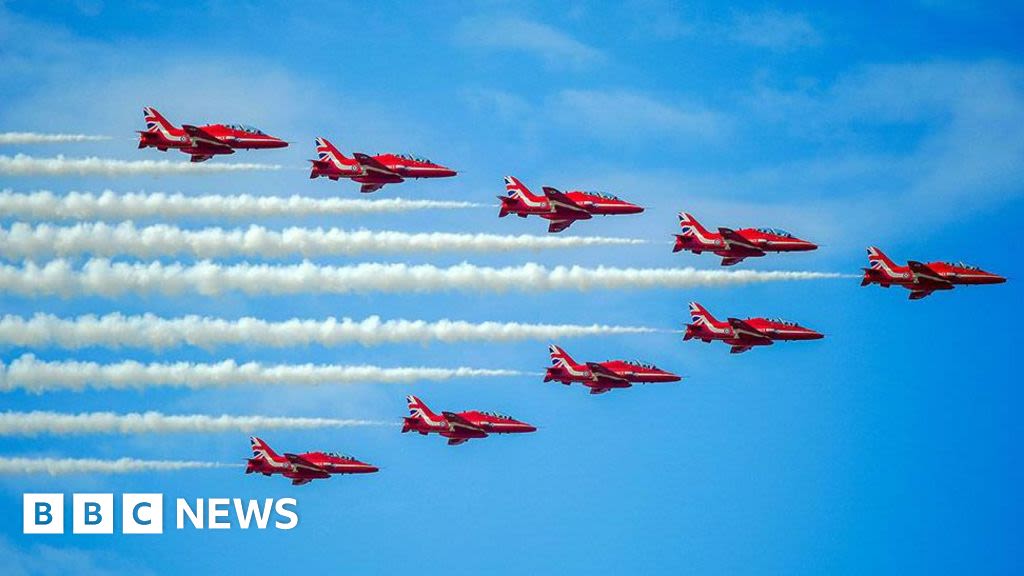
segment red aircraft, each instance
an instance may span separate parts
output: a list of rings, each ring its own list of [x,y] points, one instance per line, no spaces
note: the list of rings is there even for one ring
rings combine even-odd
[[[366,193],[377,191],[386,184],[403,182],[407,178],[439,178],[456,176],[457,172],[449,168],[422,158],[409,155],[388,153],[371,156],[360,153],[354,153],[354,158],[348,158],[323,137],[315,139],[318,160],[310,160],[312,167],[310,178],[325,177],[335,181],[341,178],[347,178],[362,184],[360,191]]]
[[[291,479],[293,485],[303,485],[315,479],[328,478],[334,474],[351,474],[374,473],[378,471],[377,467],[361,462],[352,457],[329,452],[311,452],[300,454],[285,453],[283,456],[278,454],[262,440],[256,437],[251,437],[253,456],[247,460],[246,474],[259,473],[268,476],[279,474]]]
[[[758,257],[765,256],[767,252],[811,251],[817,248],[816,244],[797,238],[784,230],[773,228],[747,228],[735,230],[729,228],[719,227],[717,233],[710,232],[705,228],[689,213],[679,213],[679,219],[682,233],[677,235],[673,252],[685,250],[698,254],[707,251],[722,257],[721,266],[730,266],[736,264],[749,257]]]
[[[552,365],[546,372],[543,382],[558,381],[567,386],[574,382],[578,382],[590,388],[590,394],[601,394],[616,388],[629,388],[634,383],[656,383],[681,381],[681,376],[660,369],[652,364],[639,361],[611,360],[599,363],[589,362],[582,364],[577,363],[560,347],[553,345],[549,346]]]
[[[504,217],[511,213],[525,219],[528,215],[537,215],[550,221],[548,233],[556,233],[566,229],[575,221],[590,219],[595,215],[634,214],[644,212],[643,208],[620,199],[611,195],[595,192],[572,191],[564,193],[550,187],[543,187],[543,196],[536,196],[514,176],[505,176],[507,195],[498,197],[501,202],[499,217]]]
[[[926,297],[936,290],[951,290],[957,285],[1001,284],[1007,280],[1003,277],[963,263],[931,262],[926,264],[916,261],[908,261],[907,266],[898,266],[877,247],[868,247],[869,267],[864,269],[864,274],[861,285],[880,284],[884,289],[896,284],[910,290],[909,299],[916,300]]]
[[[180,128],[176,127],[163,117],[155,108],[145,106],[143,110],[147,127],[145,131],[139,131],[140,136],[138,148],[152,147],[164,151],[173,148],[191,155],[191,162],[201,162],[209,159],[216,155],[233,154],[236,149],[259,149],[288,147],[288,142],[266,134],[252,126],[215,124],[200,126],[184,125]]]
[[[707,342],[714,340],[720,340],[732,346],[731,353],[742,353],[754,347],[771,345],[776,341],[807,340],[822,339],[823,335],[815,331],[781,319],[751,318],[746,319],[728,318],[725,322],[717,321],[702,305],[691,301],[690,308],[692,323],[686,325],[684,340],[697,339]]]
[[[414,431],[424,435],[431,433],[437,433],[448,439],[448,445],[458,445],[474,438],[484,438],[490,434],[525,433],[537,431],[535,427],[502,414],[472,410],[457,413],[444,411],[441,415],[434,414],[418,397],[410,395],[407,398],[410,416],[404,418],[402,433]]]

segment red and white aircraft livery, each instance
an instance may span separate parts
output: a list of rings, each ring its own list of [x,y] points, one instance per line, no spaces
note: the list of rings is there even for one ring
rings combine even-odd
[[[681,377],[670,372],[660,369],[653,364],[639,361],[613,360],[598,363],[592,362],[578,363],[559,346],[549,345],[552,366],[547,369],[543,382],[557,381],[569,386],[572,382],[578,382],[590,388],[590,394],[601,394],[616,388],[629,388],[635,383],[656,383],[681,381]]]
[[[502,414],[472,410],[457,413],[444,411],[439,415],[433,412],[417,397],[410,395],[407,398],[410,416],[404,418],[402,433],[413,431],[422,434],[437,433],[448,439],[448,445],[458,445],[474,438],[484,438],[490,434],[525,433],[537,431],[535,427]]]
[[[820,339],[824,337],[821,333],[781,319],[749,318],[745,319],[729,318],[725,321],[718,321],[700,303],[690,302],[690,308],[692,323],[686,325],[684,340],[697,339],[707,343],[713,340],[720,340],[732,346],[731,353],[742,353],[754,347],[771,345],[776,341],[807,340]]]
[[[775,228],[747,228],[735,230],[719,226],[717,233],[708,231],[690,213],[679,213],[679,219],[682,233],[677,235],[673,252],[685,250],[698,254],[707,251],[722,257],[721,266],[730,266],[736,264],[749,257],[760,257],[769,252],[813,251],[818,247],[813,243],[798,238],[783,230]]]
[[[279,474],[291,479],[293,485],[303,485],[315,479],[328,478],[335,474],[351,474],[374,473],[378,471],[377,467],[361,462],[352,457],[329,452],[311,452],[300,454],[287,453],[280,455],[262,440],[256,437],[251,437],[253,456],[247,460],[246,474],[259,473],[268,476]]]
[[[963,263],[932,262],[926,263],[915,261],[908,261],[907,266],[898,266],[877,247],[868,247],[869,267],[864,269],[864,274],[861,285],[878,284],[885,288],[895,285],[901,286],[911,291],[908,299],[915,300],[921,299],[938,290],[951,290],[957,285],[1001,284],[1005,282],[1006,278]]]
[[[360,191],[366,193],[377,191],[386,184],[399,183],[410,178],[436,178],[451,177],[458,175],[456,171],[423,158],[402,154],[392,154],[388,153],[371,156],[360,153],[354,153],[354,158],[348,158],[326,139],[321,137],[315,140],[318,159],[311,160],[312,166],[310,178],[326,177],[335,181],[341,178],[347,178],[362,184]]]
[[[278,138],[268,135],[252,126],[215,124],[200,126],[195,126],[186,124],[179,128],[170,123],[154,107],[143,107],[147,130],[139,132],[140,136],[138,148],[152,147],[164,151],[174,148],[191,155],[191,162],[201,162],[211,158],[215,155],[233,154],[236,149],[258,149],[287,147],[288,143]]]
[[[635,214],[644,212],[643,208],[620,199],[616,196],[595,192],[572,191],[564,193],[550,187],[542,187],[543,195],[539,196],[534,194],[514,176],[505,176],[505,182],[507,195],[498,197],[501,202],[499,217],[504,217],[511,213],[525,219],[528,215],[537,215],[550,221],[548,233],[556,233],[566,229],[575,221],[590,219],[595,215]]]

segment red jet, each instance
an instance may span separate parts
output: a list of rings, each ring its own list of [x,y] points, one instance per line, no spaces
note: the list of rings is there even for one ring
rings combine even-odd
[[[560,347],[553,345],[549,347],[552,365],[546,372],[543,382],[558,381],[567,386],[574,382],[578,382],[590,388],[590,394],[601,394],[616,388],[629,388],[634,383],[656,383],[681,381],[680,376],[658,368],[653,364],[637,361],[611,360],[599,363],[589,362],[582,364],[577,363]]]
[[[499,217],[504,217],[511,213],[525,219],[528,215],[537,215],[551,221],[547,232],[554,233],[561,232],[578,220],[590,219],[595,215],[638,214],[645,210],[641,207],[630,203],[611,195],[595,192],[572,191],[564,193],[550,187],[543,187],[543,196],[536,196],[514,176],[505,176],[507,195],[498,197],[501,202]]]
[[[444,412],[440,415],[435,414],[417,397],[410,395],[407,398],[410,416],[404,418],[402,433],[414,431],[424,435],[431,433],[437,433],[448,439],[448,445],[458,445],[474,438],[483,438],[491,434],[518,433],[527,433],[536,431],[535,427],[502,414],[472,410],[457,413],[451,412]]]
[[[329,452],[311,452],[300,454],[286,453],[280,456],[264,441],[256,437],[251,437],[253,456],[248,459],[245,474],[260,473],[266,476],[280,474],[291,479],[293,485],[304,485],[315,479],[329,478],[334,474],[353,474],[374,473],[378,471],[377,467],[361,462],[351,457]]]
[[[815,250],[817,246],[810,242],[797,238],[784,230],[773,228],[747,228],[735,230],[729,228],[719,227],[717,233],[709,232],[690,213],[679,213],[681,234],[677,235],[673,252],[684,250],[699,254],[705,251],[711,252],[723,258],[721,266],[729,266],[734,265],[749,257],[758,257],[765,256],[767,252],[786,252]]]
[[[180,128],[176,127],[163,117],[154,107],[143,108],[147,129],[139,132],[140,136],[138,148],[152,147],[164,151],[173,148],[191,155],[191,162],[201,162],[209,159],[216,155],[233,154],[236,149],[259,149],[288,147],[288,142],[266,134],[252,126],[215,124],[199,126],[185,124]]]
[[[692,323],[686,325],[684,340],[698,339],[707,343],[713,340],[720,340],[732,346],[731,353],[742,353],[756,346],[772,345],[775,341],[814,340],[824,338],[822,334],[794,323],[780,319],[750,318],[743,320],[729,317],[725,322],[717,321],[702,305],[691,301],[690,308]]]
[[[335,181],[341,178],[347,178],[362,184],[360,191],[366,193],[377,191],[386,184],[403,182],[407,178],[440,178],[457,176],[457,171],[422,158],[409,155],[388,153],[371,156],[360,153],[354,153],[354,158],[348,158],[323,137],[315,139],[318,160],[310,160],[312,167],[310,178],[326,177]]]
[[[969,285],[1000,284],[1006,282],[1006,278],[963,263],[931,262],[926,264],[916,261],[908,261],[907,266],[898,266],[880,250],[875,247],[868,247],[869,267],[864,269],[864,274],[861,285],[878,284],[885,288],[895,284],[910,290],[909,299],[916,300],[926,297],[936,290],[951,290],[957,285]]]

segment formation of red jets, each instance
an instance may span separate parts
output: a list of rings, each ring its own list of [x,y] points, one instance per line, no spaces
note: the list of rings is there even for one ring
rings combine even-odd
[[[560,233],[579,220],[590,220],[595,216],[640,214],[645,208],[608,193],[575,190],[564,192],[545,185],[537,195],[514,176],[505,176],[506,194],[500,197],[499,219],[512,214],[524,219],[533,216],[548,220],[548,233]],[[144,108],[146,130],[139,132],[139,148],[174,149],[190,155],[191,162],[203,162],[217,155],[233,154],[238,149],[284,148],[289,143],[250,126],[236,124],[174,125],[152,107]],[[317,159],[312,160],[310,178],[347,179],[360,184],[360,191],[366,194],[409,179],[449,178],[458,174],[451,168],[414,155],[387,153],[372,155],[355,152],[349,158],[324,137],[315,139]],[[722,266],[734,266],[749,258],[763,257],[770,253],[815,251],[819,246],[779,228],[705,228],[691,213],[679,213],[680,232],[675,235],[673,252],[687,251],[697,255],[708,252],[720,257]],[[900,286],[907,289],[911,300],[919,300],[937,291],[950,290],[959,285],[999,284],[1006,281],[1005,277],[962,263],[908,261],[905,266],[898,265],[876,247],[870,247],[861,285]],[[825,337],[819,332],[788,320],[761,317],[717,319],[699,303],[692,302],[683,340],[720,341],[730,346],[733,354],[782,341],[816,340]],[[544,374],[544,382],[578,383],[588,388],[591,394],[600,394],[642,383],[680,382],[681,377],[647,362],[632,360],[610,360],[602,362],[578,362],[557,345],[549,346],[551,365]],[[407,396],[409,415],[403,419],[402,433],[439,434],[450,446],[493,435],[536,432],[535,426],[499,413],[476,410],[434,413],[419,397]],[[247,460],[246,474],[282,475],[298,485],[339,474],[377,473],[378,467],[333,452],[277,453],[261,439],[252,436],[252,457]]]

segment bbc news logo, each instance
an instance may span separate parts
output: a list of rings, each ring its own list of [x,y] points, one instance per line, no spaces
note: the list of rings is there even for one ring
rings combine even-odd
[[[193,529],[265,529],[290,530],[298,525],[297,501],[293,498],[246,500],[238,498],[200,498],[192,500],[178,497],[175,501],[175,529],[182,530],[189,526]],[[108,493],[72,493],[70,517],[73,534],[113,534],[116,514],[114,494]],[[162,534],[164,530],[164,496],[158,493],[124,493],[120,499],[120,534]],[[65,495],[61,493],[24,493],[23,498],[23,534],[65,534]]]

